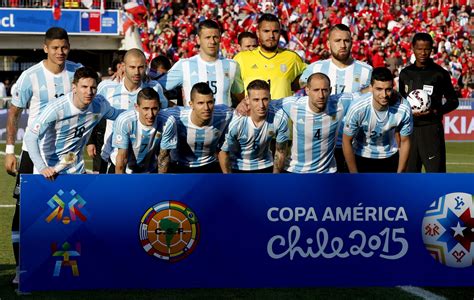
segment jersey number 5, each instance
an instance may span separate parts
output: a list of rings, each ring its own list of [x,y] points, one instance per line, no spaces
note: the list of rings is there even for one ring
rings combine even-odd
[[[217,81],[207,81],[208,84],[212,91],[212,92],[214,96],[217,92]]]

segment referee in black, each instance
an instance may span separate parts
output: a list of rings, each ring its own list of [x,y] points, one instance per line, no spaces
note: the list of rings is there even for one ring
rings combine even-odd
[[[426,91],[431,98],[431,106],[429,111],[421,113],[414,113],[414,129],[411,138],[411,146],[407,166],[407,172],[421,172],[422,165],[424,165],[426,172],[442,173],[446,173],[446,154],[445,147],[444,130],[442,122],[443,115],[457,108],[459,103],[457,95],[453,87],[449,73],[430,58],[433,47],[433,38],[427,33],[416,33],[413,38],[412,43],[412,48],[416,59],[415,63],[405,68],[400,72],[399,81],[399,90],[402,96],[406,98],[409,93],[414,90],[419,89]]]

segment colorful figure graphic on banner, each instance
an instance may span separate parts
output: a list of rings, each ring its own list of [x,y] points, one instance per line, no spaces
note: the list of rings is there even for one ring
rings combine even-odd
[[[193,252],[198,242],[200,230],[198,220],[194,212],[183,203],[176,201],[165,201],[159,203],[147,210],[141,220],[139,232],[141,243],[144,249],[148,254],[170,262],[175,262],[184,258]]]
[[[61,245],[62,250],[57,250],[57,243],[52,243],[51,248],[53,253],[52,256],[57,257],[62,256],[64,259],[56,261],[53,276],[57,278],[60,274],[62,267],[71,267],[72,271],[72,275],[75,277],[79,276],[79,271],[76,259],[71,261],[70,257],[76,257],[80,256],[80,243],[76,243],[76,250],[70,251],[71,246],[67,241]]]
[[[450,267],[463,268],[472,266],[474,253],[471,249],[471,245],[474,241],[474,202],[472,195],[465,193],[450,193],[433,202],[430,207],[426,212],[423,220],[422,231],[424,243],[429,253],[439,262]]]
[[[87,219],[81,210],[87,202],[74,190],[72,190],[68,193],[74,198],[68,201],[67,205],[69,212],[69,216],[64,216],[64,213],[66,204],[61,197],[65,194],[63,190],[60,189],[47,203],[53,210],[48,216],[45,220],[49,223],[55,218],[59,221],[62,221],[62,223],[68,225],[71,221],[75,221],[78,217],[81,221],[85,222]]]

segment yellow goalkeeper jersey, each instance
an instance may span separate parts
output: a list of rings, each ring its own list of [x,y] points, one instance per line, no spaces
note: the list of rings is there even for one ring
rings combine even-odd
[[[271,99],[278,99],[293,95],[291,84],[298,76],[300,76],[307,66],[303,61],[298,54],[290,50],[278,48],[274,54],[266,54],[259,47],[250,51],[243,51],[237,54],[234,58],[240,65],[242,79],[244,83],[245,89],[252,80],[260,79],[269,82],[271,95]]]

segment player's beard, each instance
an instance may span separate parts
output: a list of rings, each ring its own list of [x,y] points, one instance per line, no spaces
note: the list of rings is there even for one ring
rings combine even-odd
[[[350,55],[350,51],[347,51],[347,54],[343,55],[341,55],[331,50],[331,54],[333,58],[340,62],[346,63],[349,59]]]
[[[261,44],[261,48],[266,51],[269,52],[274,52],[276,51],[278,47],[278,43],[276,43],[275,46],[269,47],[263,44]]]

